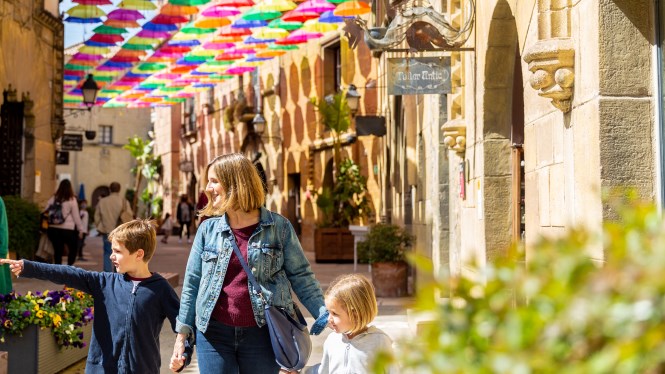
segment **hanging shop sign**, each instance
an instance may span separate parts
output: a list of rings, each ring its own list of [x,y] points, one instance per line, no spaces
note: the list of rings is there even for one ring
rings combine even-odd
[[[83,139],[82,134],[63,134],[61,140],[61,144],[60,151],[82,151]]]
[[[450,66],[450,57],[426,57],[422,58],[388,58],[388,95],[444,94],[451,93]]]

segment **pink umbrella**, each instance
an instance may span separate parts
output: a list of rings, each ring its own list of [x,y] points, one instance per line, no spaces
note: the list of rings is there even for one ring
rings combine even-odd
[[[201,13],[202,16],[211,17],[227,17],[236,15],[242,13],[238,9],[233,7],[227,6],[214,5],[208,8]]]
[[[145,18],[142,13],[136,10],[124,9],[116,9],[107,14],[108,19],[116,20],[131,21],[136,21]]]
[[[300,4],[299,4],[295,10],[303,12],[312,12],[321,13],[333,10],[337,7],[333,4],[332,4],[325,0],[308,0]]]
[[[226,74],[238,75],[253,71],[256,67],[244,66],[237,66],[226,70]]]
[[[165,79],[170,80],[177,79],[181,77],[181,74],[167,73],[161,73],[154,76],[159,79]]]
[[[76,53],[72,58],[72,60],[76,60],[76,59],[80,60],[89,61],[98,61],[102,59],[103,59],[103,55],[88,54],[82,53]]]
[[[184,23],[189,21],[189,18],[185,16],[172,16],[161,14],[156,15],[151,21],[152,22],[158,24],[173,24]]]
[[[221,50],[225,49],[232,48],[236,45],[233,43],[222,43],[208,42],[203,45],[204,50],[205,49],[212,50]]]
[[[84,5],[112,5],[111,1],[109,0],[72,0],[72,2]]]
[[[313,39],[320,38],[324,34],[316,32],[309,32],[301,30],[296,30],[284,39],[297,44],[306,42]]]
[[[139,31],[136,36],[147,38],[166,38],[170,37],[172,33],[167,31],[157,31],[145,30],[146,29]]]

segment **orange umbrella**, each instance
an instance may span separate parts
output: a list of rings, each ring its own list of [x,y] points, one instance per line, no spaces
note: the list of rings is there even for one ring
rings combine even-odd
[[[200,28],[217,28],[232,24],[228,18],[218,17],[216,18],[205,18],[195,21],[194,26]]]
[[[334,16],[355,16],[365,14],[371,11],[370,5],[362,1],[354,0],[355,1],[350,1],[339,4],[333,12]]]
[[[170,16],[186,16],[196,14],[198,13],[198,8],[195,6],[182,6],[174,5],[169,3],[163,6],[160,10],[160,14],[164,14]]]

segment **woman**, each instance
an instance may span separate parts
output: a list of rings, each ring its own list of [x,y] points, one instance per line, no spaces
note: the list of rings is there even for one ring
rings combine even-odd
[[[198,365],[201,373],[257,373],[268,374],[284,372],[275,361],[268,330],[265,326],[264,305],[257,295],[249,292],[247,276],[234,252],[231,242],[235,241],[261,286],[263,294],[271,305],[282,306],[294,315],[294,305],[291,295],[291,287],[308,311],[317,318],[311,333],[318,333],[327,323],[327,314],[321,289],[313,273],[292,227],[287,219],[264,208],[265,196],[261,180],[251,161],[240,154],[230,154],[215,158],[206,168],[207,182],[206,193],[209,202],[199,214],[210,217],[201,224],[195,238],[186,268],[176,329],[178,333],[170,366],[172,370],[180,367],[184,361],[184,342],[195,329]]]
[[[60,183],[56,193],[47,201],[47,210],[54,204],[60,204],[60,207],[64,221],[58,224],[49,223],[47,234],[53,246],[54,252],[54,263],[59,265],[62,264],[62,258],[64,251],[65,244],[68,248],[67,265],[73,265],[77,257],[79,239],[83,238],[83,233],[85,229],[81,221],[79,213],[78,203],[73,191],[71,183],[68,179],[64,179]]]

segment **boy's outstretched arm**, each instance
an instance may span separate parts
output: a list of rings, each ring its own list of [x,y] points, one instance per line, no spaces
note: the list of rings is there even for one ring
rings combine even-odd
[[[25,277],[46,280],[59,284],[64,284],[90,294],[94,297],[97,293],[98,289],[95,274],[100,274],[71,266],[48,264],[41,263],[25,260],[18,260],[0,259],[0,264],[9,264],[12,272],[17,276],[21,275]]]

